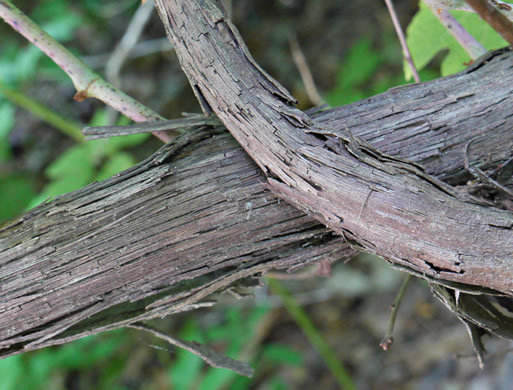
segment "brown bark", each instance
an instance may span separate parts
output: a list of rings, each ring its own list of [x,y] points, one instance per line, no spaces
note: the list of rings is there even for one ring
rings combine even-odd
[[[162,162],[163,150],[137,166],[112,178],[58,198],[33,210],[0,230],[0,357],[63,342],[138,321],[194,308],[209,294],[222,289],[241,279],[275,269],[292,269],[322,260],[332,261],[350,256],[355,251],[322,225],[276,197],[266,189],[265,176],[229,135],[219,129],[199,128],[166,147],[167,157]],[[512,53],[499,53],[462,74],[424,84],[399,88],[352,105],[317,114],[314,119],[319,128],[337,132],[347,124],[353,135],[366,139],[373,147],[402,158],[407,157],[423,165],[427,172],[454,184],[463,183],[468,177],[463,167],[464,147],[471,140],[481,135],[471,146],[470,164],[492,166],[507,159],[513,147],[511,106],[513,102],[513,84]],[[378,212],[381,206],[371,196],[362,210],[367,192],[362,192],[354,202],[348,203],[349,215],[362,212],[359,231],[371,227],[368,212]],[[505,258],[497,258],[495,263],[482,262],[483,281],[497,269],[512,272]],[[398,262],[432,277],[447,275],[422,262],[416,264]],[[494,215],[505,215],[502,225],[508,224],[512,213],[493,211]],[[434,178],[421,189],[432,195]],[[341,148],[337,139],[326,144],[335,149]],[[361,244],[368,245],[358,234],[352,234]],[[414,189],[415,179],[402,184]],[[496,287],[490,283],[483,282],[481,286]],[[313,147],[320,147],[315,137]],[[461,235],[449,230],[447,235]],[[501,230],[512,232],[507,225]],[[306,149],[304,157],[312,158]],[[470,256],[478,252],[463,253]]]

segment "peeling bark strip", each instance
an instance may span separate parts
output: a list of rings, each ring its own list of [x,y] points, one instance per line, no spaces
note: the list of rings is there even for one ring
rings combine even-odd
[[[252,58],[237,30],[213,2],[205,0],[156,0],[159,11],[183,68],[200,100],[214,112],[267,176],[269,186],[274,193],[311,215],[351,242],[396,264],[432,278],[491,288],[507,294],[513,294],[513,216],[511,212],[497,210],[463,199],[449,187],[424,173],[412,164],[388,157],[368,147],[345,131],[337,131],[312,119],[292,106],[294,100],[287,91],[263,71]]]
[[[273,269],[297,267],[321,260],[338,260],[355,252],[313,220],[273,196],[264,186],[258,169],[227,132],[202,128],[191,132],[168,145],[145,162],[106,181],[95,183],[37,208],[0,230],[0,357],[61,343],[90,334],[123,326],[135,321],[159,317],[197,307],[206,295],[226,287],[237,280]]]
[[[244,278],[275,269],[293,269],[322,260],[332,261],[350,256],[354,253],[341,238],[266,190],[260,171],[233,139],[218,129],[202,127],[191,130],[142,163],[105,181],[91,185],[42,205],[0,229],[0,357],[66,342],[88,335],[125,326],[131,323],[208,305],[203,299],[208,295]],[[464,183],[469,177],[463,166],[465,144],[474,139],[469,155],[470,165],[488,169],[508,160],[513,149],[513,52],[492,55],[484,64],[477,64],[462,74],[422,84],[399,88],[357,103],[315,114],[316,121],[337,131],[348,125],[355,137],[362,137],[374,147],[399,157],[416,161],[428,172],[451,183]],[[367,206],[358,208],[362,223],[376,193],[369,191]],[[485,272],[493,272],[493,266],[487,265]]]

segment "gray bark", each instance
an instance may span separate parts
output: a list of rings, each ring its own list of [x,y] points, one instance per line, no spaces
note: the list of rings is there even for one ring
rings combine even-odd
[[[512,126],[513,82],[512,53],[502,51],[458,75],[428,83],[395,89],[359,103],[305,117],[286,106],[287,119],[272,113],[279,135],[282,125],[299,133],[287,138],[287,145],[301,147],[301,154],[289,149],[283,156],[308,161],[311,169],[306,179],[301,166],[277,161],[262,163],[260,159],[270,156],[267,149],[255,148],[262,156],[254,156],[253,146],[261,143],[250,135],[243,143],[265,170],[265,175],[224,129],[199,126],[141,164],[110,179],[62,196],[37,208],[0,229],[0,357],[72,340],[132,323],[195,308],[210,294],[273,269],[293,270],[320,261],[333,261],[353,256],[354,249],[324,226],[324,222],[354,243],[385,256],[393,264],[441,281],[454,281],[507,292],[511,289],[511,213],[461,201],[455,191],[433,177],[460,185],[470,178],[463,166],[465,144],[474,139],[469,151],[470,164],[487,169],[507,160],[513,148]],[[443,243],[461,243],[460,264],[455,264],[448,251],[446,259],[411,252],[411,242],[438,243],[443,228]],[[322,221],[323,225],[276,197],[267,187],[271,187]],[[240,126],[255,120],[250,99],[246,109],[239,107],[232,113],[237,119],[247,116]],[[234,131],[228,116],[210,102],[205,83],[194,83],[224,122]],[[390,245],[380,244],[394,228],[400,232],[393,242],[405,252],[400,258]],[[299,178],[295,188],[278,181],[280,167]],[[406,227],[397,214],[391,218],[394,209],[409,216],[414,209],[421,220]],[[271,104],[280,105],[285,95],[265,78],[258,81],[282,97]],[[354,137],[362,137],[372,146],[350,140],[341,131],[348,125]],[[349,194],[330,193],[334,178]],[[425,173],[396,158],[408,158],[424,167]],[[373,219],[382,220],[384,214],[390,226],[374,226]],[[265,90],[255,93],[259,98],[272,99]],[[372,148],[397,156],[384,158]],[[297,128],[296,116],[305,123],[305,129]],[[251,129],[257,135],[267,122]],[[361,165],[365,174],[377,173],[379,177],[360,175]],[[369,228],[384,236],[376,240]],[[379,156],[368,165],[367,159],[374,154]],[[479,262],[473,258],[488,250]],[[212,25],[225,29],[224,21]],[[234,44],[229,33],[225,43]],[[439,245],[430,252],[442,252]],[[446,218],[437,218],[441,209]],[[384,187],[394,191],[389,197]],[[193,29],[202,40],[207,38]],[[354,151],[347,148],[357,142]],[[369,192],[371,182],[376,189]]]
[[[316,121],[293,106],[294,98],[253,60],[237,30],[214,2],[201,0],[156,0],[160,14],[184,71],[205,109],[213,111],[266,175],[268,186],[274,193],[308,213],[350,242],[414,272],[435,280],[441,279],[478,287],[486,287],[508,295],[513,291],[513,213],[489,207],[459,193],[407,161],[387,156],[352,135],[351,121],[342,121],[347,130]],[[460,100],[467,100],[474,95],[469,91],[457,92],[461,79],[454,77],[455,89],[448,93],[437,94],[436,87],[424,93],[436,95],[432,105],[419,106],[419,95],[407,93],[410,104],[402,108],[411,112],[399,126],[393,126],[394,130],[413,124],[429,135],[438,129],[429,116],[443,107],[453,111],[451,105]],[[479,109],[471,115],[461,119],[469,130],[483,111]],[[368,128],[373,128],[373,111],[367,111]],[[388,116],[398,115],[393,104],[388,110]],[[417,110],[424,110],[424,118],[419,120]],[[443,149],[444,145],[438,144],[433,151]],[[505,97],[489,109],[504,102]],[[498,76],[496,83],[505,82]]]

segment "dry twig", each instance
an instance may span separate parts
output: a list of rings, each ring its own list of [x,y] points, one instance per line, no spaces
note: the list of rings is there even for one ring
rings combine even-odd
[[[289,42],[293,59],[298,69],[300,76],[305,87],[306,92],[310,100],[315,106],[319,106],[325,103],[318,91],[316,86],[311,72],[305,57],[302,51],[296,36],[297,35],[293,34],[289,37]]]
[[[409,49],[407,45],[406,40],[398,19],[393,5],[392,0],[385,0],[385,2],[389,12],[395,29],[403,51],[403,54],[412,72],[415,82],[419,83],[420,79],[419,75],[415,66]]]
[[[198,356],[213,367],[220,368],[226,368],[244,376],[251,377],[255,371],[246,363],[235,360],[214,351],[194,341],[185,341],[172,337],[149,326],[141,323],[134,323],[127,326],[132,328],[145,331],[171,344],[186,350]]]

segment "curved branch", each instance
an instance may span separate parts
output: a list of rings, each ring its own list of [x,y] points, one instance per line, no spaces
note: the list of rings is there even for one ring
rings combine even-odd
[[[159,11],[182,66],[199,98],[214,112],[266,175],[269,188],[277,195],[310,214],[347,240],[398,265],[435,280],[444,280],[496,290],[509,295],[513,290],[513,213],[494,209],[466,198],[408,162],[383,155],[354,137],[350,132],[319,123],[293,106],[294,98],[258,66],[249,53],[237,30],[213,2],[202,0],[157,0]],[[444,105],[469,96],[468,95],[441,94],[437,100]],[[422,109],[412,94],[410,110]],[[426,131],[432,131],[430,120],[425,120]],[[455,76],[454,83],[463,82],[462,76]],[[369,126],[372,126],[372,112],[369,112]],[[391,106],[390,115],[396,114]]]

